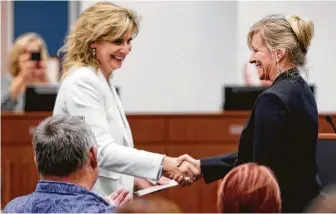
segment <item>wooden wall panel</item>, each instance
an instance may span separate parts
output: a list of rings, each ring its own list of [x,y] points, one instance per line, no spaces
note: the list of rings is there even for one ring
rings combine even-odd
[[[239,139],[240,133],[245,124],[247,118],[240,118],[216,116],[205,116],[203,117],[196,117],[192,118],[188,117],[183,117],[173,118],[168,121],[168,135],[169,141],[231,141],[235,141]]]
[[[131,117],[128,117],[128,120],[130,120],[130,124],[132,131],[133,139],[137,142],[153,142],[162,141],[166,140],[165,131],[165,120],[161,118],[156,118],[146,117],[142,118],[140,117],[135,116]]]
[[[334,132],[331,125],[325,120],[325,118],[324,114],[320,114],[322,115],[319,115],[319,133],[334,133]],[[334,123],[336,126],[336,115],[332,114],[331,116]]]
[[[29,144],[24,145],[23,141],[20,146],[12,146],[2,147],[1,156],[1,169],[2,179],[1,183],[2,187],[2,191],[1,192],[2,196],[1,200],[2,204],[6,204],[10,200],[18,196],[28,194],[35,190],[35,188],[38,178],[37,170],[34,164],[32,146]]]

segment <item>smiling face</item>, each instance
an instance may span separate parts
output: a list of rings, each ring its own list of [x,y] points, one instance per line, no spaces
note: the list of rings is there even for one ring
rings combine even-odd
[[[100,69],[108,76],[115,70],[121,67],[123,62],[128,54],[130,53],[132,46],[131,48],[131,43],[133,36],[131,33],[126,33],[120,38],[113,41],[99,40],[91,44],[90,47],[95,49],[96,51],[96,58],[99,64]]]
[[[276,69],[276,61],[272,56],[271,52],[261,39],[260,33],[257,33],[252,36],[251,47],[252,52],[250,57],[249,62],[255,64],[256,68],[257,68],[258,74],[260,80],[271,80],[271,74],[275,73]]]

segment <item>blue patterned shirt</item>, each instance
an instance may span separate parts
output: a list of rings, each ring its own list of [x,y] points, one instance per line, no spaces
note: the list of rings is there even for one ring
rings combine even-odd
[[[103,198],[96,194],[81,186],[69,183],[62,182],[44,181],[39,181],[36,188],[35,192],[25,196],[18,197],[9,202],[4,209],[3,212],[12,213],[111,213],[115,211],[115,208],[111,207]]]

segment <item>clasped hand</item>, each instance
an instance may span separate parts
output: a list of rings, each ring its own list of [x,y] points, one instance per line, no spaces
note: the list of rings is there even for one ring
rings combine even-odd
[[[163,175],[176,181],[182,186],[188,186],[192,184],[200,178],[201,176],[200,160],[197,160],[185,154],[176,158],[174,158],[166,156],[163,161]]]

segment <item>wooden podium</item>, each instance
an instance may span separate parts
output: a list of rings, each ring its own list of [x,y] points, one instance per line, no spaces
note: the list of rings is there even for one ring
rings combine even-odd
[[[132,131],[136,148],[168,155],[174,157],[184,154],[189,154],[195,158],[199,158],[228,153],[235,152],[237,148],[240,134],[249,115],[249,112],[227,112],[218,114],[156,115],[127,115]],[[2,187],[1,192],[2,196],[1,201],[2,208],[11,200],[15,197],[30,193],[34,191],[38,178],[37,172],[33,160],[32,137],[32,133],[35,127],[45,118],[52,115],[47,111],[46,113],[2,113],[1,118],[1,138],[2,142],[1,155],[1,183]],[[172,187],[156,194],[163,196],[177,203],[184,212],[200,213],[205,212],[209,213],[216,212],[217,182],[206,185],[202,179],[190,187]],[[320,132],[332,132],[332,129],[321,114],[320,119]]]

